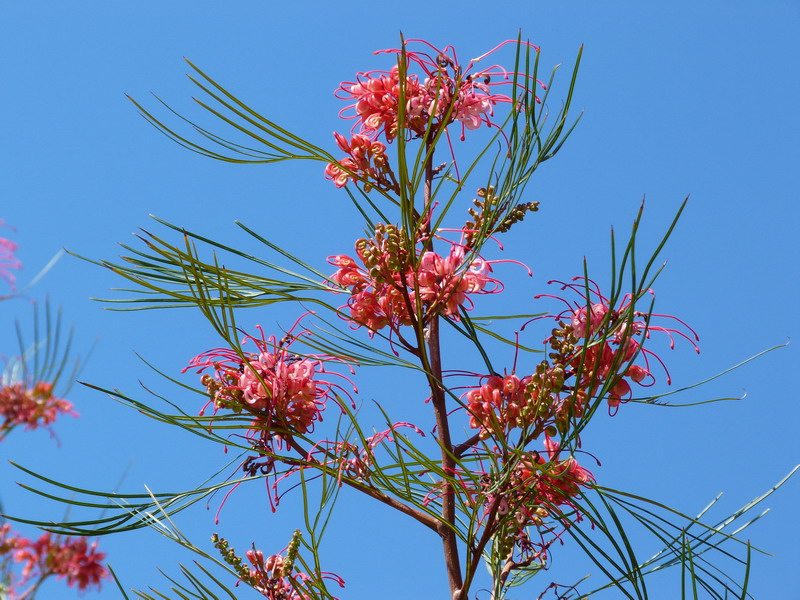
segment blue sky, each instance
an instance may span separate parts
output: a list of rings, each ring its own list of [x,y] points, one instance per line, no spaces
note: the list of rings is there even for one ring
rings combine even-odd
[[[92,259],[113,259],[138,227],[161,232],[148,213],[235,245],[249,243],[231,223],[236,218],[320,266],[328,255],[349,251],[361,228],[348,200],[323,178],[318,164],[234,166],[203,159],[170,143],[139,117],[124,93],[150,103],[150,91],[191,113],[193,88],[185,78],[184,55],[267,116],[332,151],[332,130],[345,131],[332,90],[359,71],[387,67],[372,51],[396,45],[399,33],[457,47],[461,56],[476,56],[520,30],[542,49],[542,65],[569,64],[585,44],[575,103],[584,116],[560,155],[544,165],[526,192],[542,209],[507,245],[507,255],[523,255],[536,277],[513,297],[523,306],[551,280],[580,273],[583,256],[600,270],[608,267],[608,229],[627,230],[644,195],[648,197],[643,240],[652,243],[687,194],[690,204],[663,255],[670,261],[656,288],[659,310],[681,316],[701,333],[701,355],[681,346],[667,356],[676,384],[694,383],[768,348],[800,337],[792,299],[798,297],[800,121],[797,116],[800,2],[703,2],[494,2],[438,6],[413,0],[399,6],[355,0],[347,3],[201,2],[4,2],[0,8],[0,129],[0,217],[18,230],[0,233],[19,242],[25,282],[62,247]],[[683,409],[631,406],[599,425],[585,442],[603,459],[596,475],[609,485],[641,493],[693,513],[722,491],[720,516],[768,489],[800,461],[796,430],[800,417],[793,378],[800,368],[796,343],[772,353],[690,393],[686,401],[747,394],[744,400]],[[59,424],[60,447],[43,432],[17,433],[2,444],[1,455],[55,478],[98,489],[113,488],[126,468],[123,490],[189,487],[226,463],[219,451],[174,434],[96,393],[76,386],[70,396],[82,416]],[[219,343],[200,318],[188,312],[113,313],[87,298],[104,297],[121,282],[101,268],[67,256],[29,295],[60,304],[83,352],[97,342],[82,379],[144,396],[138,384],[163,385],[135,353],[174,375],[197,353]],[[445,591],[436,540],[346,494],[328,542],[329,567],[349,581],[344,598],[433,596]],[[765,503],[773,510],[746,535],[775,557],[757,557],[750,584],[756,598],[785,597],[800,586],[796,563],[800,485],[794,480]],[[223,512],[219,530],[246,548],[251,538],[266,549],[284,547],[297,518],[288,501],[272,516],[256,489],[236,496]],[[170,571],[191,558],[146,531],[101,540],[123,582],[132,587],[162,584],[156,565]],[[12,484],[24,476],[4,464],[0,466],[1,498],[8,513],[59,520],[64,508],[33,498]],[[13,354],[16,343],[10,323],[30,312],[22,300],[0,305],[0,353]],[[211,511],[197,510],[177,522],[200,541],[213,531],[214,498]],[[386,390],[391,374],[374,373],[366,385],[386,406],[410,401]],[[251,323],[288,325],[279,314],[247,314]],[[40,599],[70,598],[62,587],[51,582]],[[673,588],[653,589],[653,598],[675,598]],[[570,572],[557,557],[553,576]],[[119,596],[108,584],[97,598]]]

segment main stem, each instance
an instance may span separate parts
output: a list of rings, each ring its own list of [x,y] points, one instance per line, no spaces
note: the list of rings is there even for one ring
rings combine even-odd
[[[429,379],[432,394],[431,401],[434,410],[437,432],[441,450],[443,472],[453,474],[455,470],[455,461],[453,453],[448,420],[445,393],[441,385],[442,371],[439,337],[439,316],[433,316],[430,322],[428,339]],[[439,525],[439,533],[442,539],[445,560],[450,586],[451,598],[459,598],[463,582],[456,535],[454,530],[455,522],[455,495],[451,484],[445,481],[442,493],[442,521]]]
[[[442,370],[439,323],[439,316],[435,314],[429,319],[427,340],[428,354],[427,359],[428,380],[431,391],[431,401],[434,411],[438,437],[441,449],[443,473],[454,474],[455,462],[449,427],[445,393],[442,383]],[[443,548],[451,596],[453,600],[463,596],[463,581],[456,535],[454,529],[456,520],[454,491],[450,483],[444,482],[442,493],[442,521],[438,526],[438,532],[442,539]],[[428,155],[425,168],[423,220],[427,218],[431,207],[432,182],[433,178],[432,153],[428,139]]]

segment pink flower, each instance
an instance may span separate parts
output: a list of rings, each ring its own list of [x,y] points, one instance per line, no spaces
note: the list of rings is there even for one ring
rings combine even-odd
[[[362,181],[366,192],[374,185],[382,189],[397,190],[397,185],[385,154],[386,146],[361,134],[355,134],[349,141],[338,133],[334,133],[337,144],[348,156],[342,159],[337,163],[329,163],[324,171],[326,179],[332,180],[337,188],[343,187],[349,180]]]
[[[374,71],[356,74],[356,82],[343,82],[337,91],[342,99],[352,99],[356,102],[348,106],[355,114],[347,118],[357,118],[361,125],[361,132],[371,136],[382,132],[388,141],[392,141],[397,133],[397,122],[400,93],[400,81],[396,64],[390,71]],[[406,77],[404,88],[409,110],[410,127],[420,130],[421,124],[419,116],[422,112],[421,105],[423,101],[424,91],[416,76]]]
[[[469,301],[468,294],[477,293],[492,293],[501,290],[499,282],[489,277],[487,273],[491,273],[491,265],[482,259],[476,259],[465,269],[464,250],[463,246],[453,244],[450,254],[445,258],[433,252],[425,252],[420,261],[418,272],[419,294],[425,303],[432,306],[442,306],[441,313],[457,319],[459,308]],[[492,284],[490,290],[484,291],[488,284]]]
[[[214,376],[204,375],[202,381],[207,386],[216,410],[226,408],[239,412],[243,409],[255,415],[258,425],[274,430],[274,437],[280,438],[293,432],[304,434],[312,430],[315,423],[322,420],[322,414],[327,400],[335,397],[334,388],[340,387],[317,376],[328,373],[323,365],[334,358],[323,356],[310,356],[302,357],[291,352],[288,348],[299,335],[310,335],[304,331],[297,335],[289,334],[279,342],[272,336],[266,339],[247,336],[242,343],[251,342],[256,346],[256,353],[241,353],[230,349],[218,348],[205,352],[193,358],[186,370],[197,367],[199,373],[211,367],[214,371]]]
[[[273,335],[266,339],[260,327],[261,337],[246,336],[241,344],[251,343],[256,346],[255,352],[246,352],[223,348],[212,349],[193,358],[183,372],[197,367],[199,373],[212,368],[213,374],[203,374],[201,380],[211,398],[199,414],[204,413],[209,404],[213,404],[215,414],[222,408],[237,413],[246,412],[253,416],[253,420],[244,437],[255,453],[245,458],[240,467],[248,476],[267,475],[265,482],[270,490],[269,501],[274,513],[281,497],[276,488],[281,479],[275,465],[282,460],[275,455],[276,450],[290,444],[294,434],[304,435],[312,432],[316,424],[324,419],[322,414],[329,399],[341,405],[341,396],[348,397],[355,408],[350,392],[331,379],[335,376],[350,384],[354,393],[358,390],[345,375],[327,370],[326,365],[331,362],[344,363],[342,359],[324,355],[299,355],[290,351],[290,345],[299,338],[312,336],[309,331],[294,332],[303,316],[279,342]],[[225,498],[238,486],[240,482],[231,488]]]
[[[489,436],[491,432],[507,432],[515,427],[519,427],[535,415],[523,415],[531,400],[531,396],[526,389],[530,376],[519,379],[516,375],[512,374],[501,378],[496,375],[489,376],[484,384],[478,388],[471,390],[465,394],[470,418],[470,427],[481,430],[481,437],[485,438]]]
[[[60,414],[78,415],[72,410],[73,406],[69,401],[56,397],[53,393],[53,384],[46,382],[37,382],[31,388],[20,382],[0,387],[0,440],[16,426],[24,425],[26,430],[31,430],[41,427],[48,428]]]
[[[472,91],[468,91],[464,90],[460,96],[453,115],[454,119],[464,124],[467,129],[472,130],[479,128],[484,121],[488,122],[488,117],[493,114],[493,104],[486,95],[480,95]]]
[[[572,457],[561,461],[559,444],[547,436],[544,442],[547,458],[535,451],[518,453],[521,449],[510,454],[513,463],[500,471],[505,474],[500,476],[494,467],[488,471],[479,470],[462,479],[458,472],[454,474],[464,487],[465,493],[484,506],[483,526],[487,527],[503,518],[508,534],[514,538],[513,551],[527,560],[536,560],[543,565],[547,558],[547,550],[552,543],[560,538],[557,525],[566,526],[563,520],[557,519],[566,506],[575,512],[570,518],[579,521],[581,517],[575,498],[582,493],[582,489],[594,483],[594,476]],[[487,448],[493,465],[501,459],[501,455],[490,456],[499,450]],[[479,478],[480,488],[474,489],[476,474]],[[544,521],[549,517],[556,517],[556,523]],[[538,534],[539,540],[532,539],[529,533]]]
[[[287,558],[279,554],[270,556],[265,558],[262,551],[254,549],[246,552],[246,556],[252,566],[249,572],[249,583],[265,597],[271,600],[314,600],[311,595],[304,593],[303,588],[308,588],[308,583],[313,583],[313,578],[305,573],[299,572],[293,572],[293,563],[289,558],[291,551],[287,553]],[[342,578],[332,573],[324,572],[320,575],[325,579],[331,580],[343,588],[345,584]]]
[[[329,278],[335,283],[350,290],[351,295],[348,304],[354,328],[365,326],[373,333],[388,326],[395,330],[401,325],[412,324],[411,310],[415,310],[418,299],[426,313],[425,318],[439,313],[458,321],[462,305],[468,310],[473,306],[469,295],[496,293],[502,290],[501,282],[489,276],[492,270],[490,262],[477,257],[467,263],[464,245],[453,243],[449,254],[444,256],[432,251],[417,251],[417,265],[413,262],[399,240],[399,232],[396,227],[379,224],[374,238],[358,240],[355,250],[363,266],[359,266],[353,258],[343,255],[329,257],[328,262],[340,268]]]
[[[348,303],[350,310],[351,321],[356,327],[365,326],[373,333],[393,323],[398,324],[409,324],[408,313],[402,302],[402,298],[397,290],[387,287],[380,290],[381,295],[366,290],[354,293]]]
[[[634,297],[630,294],[623,296],[617,307],[612,308],[609,301],[600,291],[596,283],[577,276],[572,281],[577,283],[549,282],[561,284],[563,290],[568,289],[578,296],[579,300],[571,302],[557,296],[541,295],[536,297],[555,297],[568,306],[564,311],[551,317],[570,328],[575,347],[570,363],[571,371],[567,376],[575,376],[578,380],[577,386],[586,395],[595,395],[602,389],[606,390],[608,404],[613,410],[632,395],[630,381],[640,385],[651,385],[655,381],[649,359],[655,359],[665,371],[668,385],[671,381],[669,373],[660,357],[643,345],[653,331],[667,335],[672,349],[675,335],[687,339],[698,353],[697,333],[677,317],[667,315],[651,314],[635,310]],[[656,318],[667,318],[677,322],[683,328],[667,327],[656,324]],[[631,364],[640,357],[644,364]]]
[[[19,546],[21,542],[24,538],[20,538],[11,532],[9,523],[6,523],[0,526],[0,556],[5,555]]]
[[[608,312],[608,307],[602,303],[596,303],[591,306],[589,311],[585,306],[573,312],[570,323],[573,328],[573,336],[579,339],[586,337],[587,329],[590,335],[594,333],[600,328],[604,318]]]
[[[546,436],[544,444],[549,458],[546,462],[540,455],[536,454],[537,459],[535,463],[546,467],[539,471],[528,470],[528,478],[532,477],[537,480],[536,487],[540,497],[552,506],[558,506],[564,504],[569,504],[570,497],[575,496],[581,493],[580,487],[585,486],[593,482],[594,478],[590,471],[580,466],[576,460],[572,457],[559,462],[560,445],[551,438]],[[532,462],[531,467],[535,466]]]
[[[357,263],[351,257],[344,255],[338,255],[329,257],[328,262],[333,265],[340,267],[330,278],[342,287],[351,288],[358,291],[362,290],[368,286],[369,282],[368,278],[360,271]]]
[[[580,489],[594,482],[594,477],[588,470],[580,466],[573,457],[559,461],[559,444],[546,436],[544,445],[548,455],[547,461],[539,452],[528,452],[515,467],[506,489],[485,496],[487,504],[494,504],[503,515],[512,510],[516,511],[516,519],[522,529],[531,523],[541,524],[543,518],[558,511],[560,506],[568,506],[575,508],[572,498],[582,493]]]
[[[482,59],[511,41],[504,42],[482,56],[469,62],[465,68],[459,65],[454,47],[448,46],[441,50],[423,40],[407,40],[405,53],[407,74],[401,86],[398,65],[393,66],[389,71],[373,71],[357,73],[355,82],[342,82],[336,93],[338,98],[355,101],[339,113],[345,118],[356,119],[361,133],[373,137],[383,134],[390,143],[398,134],[398,120],[401,91],[405,101],[405,126],[410,136],[422,136],[430,128],[435,131],[455,122],[462,123],[462,140],[465,129],[474,130],[483,125],[492,126],[493,107],[499,103],[511,103],[511,97],[493,92],[493,87],[500,85],[512,85],[515,77],[524,81],[524,75],[515,74],[497,65],[473,72],[473,67]],[[388,49],[376,52],[401,55],[400,49]],[[410,49],[415,45],[423,46],[421,50]]]
[[[22,564],[22,579],[19,585],[23,585],[28,581],[53,574],[66,579],[69,586],[77,586],[80,591],[92,586],[100,587],[102,579],[108,577],[108,572],[102,563],[106,554],[97,551],[97,541],[89,545],[85,538],[74,538],[54,536],[46,532],[34,542],[20,537],[13,556],[15,561]]]

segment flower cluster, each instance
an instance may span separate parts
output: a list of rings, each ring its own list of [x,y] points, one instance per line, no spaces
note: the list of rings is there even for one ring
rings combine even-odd
[[[203,353],[193,358],[184,370],[198,368],[198,373],[210,368],[214,370],[214,375],[204,374],[201,380],[206,387],[216,411],[223,408],[239,412],[244,410],[254,415],[257,426],[274,432],[274,437],[281,438],[292,433],[304,434],[312,431],[315,423],[322,420],[322,413],[328,400],[336,397],[332,390],[338,386],[328,381],[317,379],[319,375],[327,373],[323,364],[332,358],[323,356],[299,356],[288,349],[297,337],[289,333],[279,343],[273,335],[264,340],[263,331],[261,339],[247,336],[242,343],[252,342],[256,346],[257,352],[247,353],[224,348],[218,348]]]
[[[296,529],[289,544],[282,553],[265,557],[262,551],[254,548],[244,553],[251,566],[246,566],[243,561],[230,546],[226,540],[214,534],[212,540],[226,562],[233,567],[243,581],[270,600],[311,600],[317,596],[312,594],[312,588],[319,587],[320,581],[305,573],[295,571],[294,564],[297,558],[301,539],[300,531]],[[334,582],[340,587],[344,588],[344,579],[332,573],[322,572],[320,577]]]
[[[565,433],[571,418],[582,416],[585,406],[586,398],[582,390],[574,390],[564,384],[570,374],[566,367],[572,359],[575,345],[558,330],[553,330],[553,334],[549,340],[550,349],[549,358],[537,365],[533,373],[520,378],[514,373],[502,377],[495,375],[481,378],[482,384],[464,393],[471,428],[479,429],[479,439],[486,439],[492,436],[500,440],[506,440],[511,429],[519,428],[523,431],[522,435],[525,440],[537,438],[543,433],[554,437],[558,432]]]
[[[296,590],[297,583],[301,584],[310,579],[305,573],[292,573],[292,569],[282,555],[273,555],[265,558],[261,550],[248,550],[246,555],[252,566],[249,573],[251,585],[265,597],[271,600],[310,600],[310,596]]]
[[[444,256],[432,251],[415,251],[415,258],[405,249],[402,231],[395,226],[378,224],[373,238],[358,240],[355,251],[363,266],[349,256],[341,255],[330,257],[328,262],[340,268],[330,277],[332,281],[352,292],[348,303],[352,321],[356,327],[365,326],[373,333],[387,326],[395,329],[400,325],[410,325],[418,304],[425,309],[426,318],[439,313],[457,320],[461,306],[471,307],[470,294],[480,293],[487,294],[502,291],[501,282],[489,276],[492,271],[490,262],[477,257],[468,263],[464,246],[453,243],[449,255]]]
[[[643,346],[645,340],[650,337],[651,332],[660,332],[669,338],[670,348],[674,348],[675,335],[684,338],[699,352],[697,333],[677,317],[635,310],[634,304],[645,292],[636,295],[624,294],[616,308],[612,308],[611,301],[601,293],[596,283],[581,277],[572,279],[581,283],[549,282],[559,284],[579,296],[579,301],[572,302],[556,297],[568,307],[559,314],[550,316],[559,322],[561,329],[554,332],[561,335],[574,345],[574,351],[568,365],[569,373],[577,379],[576,387],[589,397],[601,392],[606,392],[609,405],[613,410],[632,395],[631,382],[645,386],[651,385],[655,382],[650,359],[657,361],[665,371],[667,383],[671,383],[669,372],[657,354]],[[652,318],[666,318],[677,322],[684,330],[657,325],[652,322]],[[633,364],[640,358],[643,364]]]
[[[0,440],[13,428],[23,424],[27,430],[50,426],[60,414],[78,415],[72,410],[73,406],[69,401],[55,396],[53,392],[53,384],[46,382],[37,382],[31,388],[20,382],[0,387]]]
[[[15,535],[7,524],[0,527],[0,557],[9,556],[22,567],[20,580],[12,582],[9,599],[26,597],[27,593],[18,591],[32,582],[39,582],[48,576],[55,575],[61,579],[65,578],[68,586],[76,586],[82,591],[92,586],[100,587],[102,579],[108,577],[108,572],[102,563],[106,554],[97,551],[97,541],[89,545],[85,538],[74,538],[54,536],[47,532],[34,541]]]
[[[559,297],[569,307],[558,314],[549,316],[559,322],[547,341],[549,348],[548,359],[541,362],[532,374],[520,377],[515,374],[483,376],[481,384],[463,394],[471,428],[479,430],[481,440],[493,436],[503,440],[513,428],[525,429],[526,437],[534,439],[543,433],[553,436],[568,431],[570,419],[582,417],[590,399],[604,397],[612,411],[632,396],[632,383],[642,386],[651,386],[655,380],[651,366],[651,358],[660,363],[670,384],[669,373],[658,355],[643,346],[652,331],[667,334],[672,348],[675,335],[688,339],[699,353],[697,333],[676,317],[639,312],[634,309],[634,297],[625,295],[616,309],[610,308],[610,301],[602,295],[594,282],[584,280],[582,284],[560,284],[581,295],[581,301],[571,303]],[[652,324],[651,317],[670,318],[681,324],[686,331]],[[586,298],[587,288],[591,295]]]
[[[385,154],[385,145],[362,134],[355,134],[349,141],[342,135],[334,133],[337,144],[348,156],[342,159],[337,163],[329,163],[326,168],[325,173],[326,178],[333,181],[335,186],[340,188],[347,184],[348,180],[354,180],[361,179],[364,183],[364,190],[368,192],[374,185],[382,189],[398,191],[398,185]]]
[[[563,505],[572,505],[571,499],[581,493],[581,488],[594,481],[593,475],[572,457],[565,460],[559,460],[560,446],[551,437],[546,437],[544,443],[548,456],[547,460],[537,452],[533,452],[516,467],[515,474],[520,483],[519,489],[524,493],[531,494],[522,504],[529,504],[526,509],[529,519],[534,518],[529,508],[533,504],[544,507],[549,511]]]
[[[500,516],[512,514],[520,529],[532,524],[541,527],[546,516],[557,514],[562,506],[576,508],[572,499],[581,494],[581,488],[593,482],[594,478],[590,471],[580,466],[573,457],[563,460],[558,460],[560,449],[559,444],[546,436],[544,445],[548,454],[547,460],[538,452],[534,451],[527,453],[512,470],[509,482],[500,493],[486,493],[485,498],[487,509],[495,505]]]
[[[404,72],[414,65],[421,70],[423,80],[417,74],[407,74],[402,82],[398,64],[388,71],[372,71],[357,74],[355,82],[343,82],[337,91],[337,98],[355,101],[340,113],[346,118],[356,119],[361,133],[375,137],[382,133],[389,142],[399,135],[398,126],[401,95],[405,101],[405,126],[412,135],[423,136],[429,127],[437,129],[458,121],[466,129],[475,130],[483,124],[490,125],[494,105],[512,101],[505,95],[493,93],[492,88],[497,85],[508,85],[513,74],[497,65],[477,72],[470,72],[477,59],[464,68],[459,64],[453,47],[449,46],[441,50],[421,40],[410,40],[406,43],[420,42],[429,48],[425,51],[413,51],[406,48]],[[388,49],[376,53],[400,54],[400,49]],[[501,79],[493,82],[492,77]]]
[[[495,375],[489,376],[484,384],[467,392],[465,397],[470,418],[470,427],[481,430],[482,437],[488,437],[490,431],[502,431],[525,425],[527,409],[530,403],[531,397],[527,390],[531,377],[525,377],[521,379],[514,374],[502,377]]]
[[[405,76],[401,77],[399,64],[386,71],[378,70],[358,73],[354,82],[342,82],[336,92],[338,98],[352,102],[339,113],[345,118],[356,120],[354,136],[349,143],[340,134],[335,134],[337,143],[350,156],[337,163],[330,163],[326,169],[326,177],[341,187],[354,177],[346,171],[354,172],[363,180],[373,180],[380,188],[397,190],[397,184],[386,161],[383,143],[375,147],[368,143],[382,135],[389,144],[399,135],[414,137],[432,136],[452,123],[460,123],[462,141],[466,130],[475,130],[482,126],[493,126],[492,118],[496,104],[512,102],[510,96],[493,92],[495,86],[512,84],[522,76],[496,65],[473,72],[473,66],[506,42],[463,67],[459,64],[454,48],[449,46],[441,50],[422,40],[409,40],[405,45],[419,43],[426,47],[422,51],[391,49],[375,52],[395,54],[406,57],[403,69]],[[415,67],[421,74],[407,72]],[[401,112],[405,131],[401,133]],[[367,192],[372,184],[366,183]]]
[[[526,561],[537,560],[544,563],[547,549],[559,535],[558,527],[545,521],[549,517],[557,517],[562,514],[565,506],[575,511],[577,519],[581,517],[574,499],[582,493],[582,489],[594,482],[594,476],[571,456],[563,461],[559,459],[560,445],[547,436],[544,443],[548,456],[546,460],[538,451],[526,452],[521,458],[517,458],[508,478],[500,482],[493,475],[485,474],[482,478],[482,498],[485,512],[498,521],[498,543],[503,554],[509,553],[515,548]],[[530,526],[536,527],[541,541],[533,543],[527,531]],[[568,522],[561,521],[561,526]]]

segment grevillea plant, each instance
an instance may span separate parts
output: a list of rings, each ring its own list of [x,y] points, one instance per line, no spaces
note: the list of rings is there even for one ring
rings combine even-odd
[[[317,174],[331,182],[330,194],[351,199],[364,231],[349,247],[333,247],[313,264],[302,260],[243,224],[241,229],[263,246],[257,256],[162,221],[182,236],[182,243],[149,233],[122,263],[101,263],[139,287],[132,308],[194,307],[221,338],[219,348],[198,348],[181,375],[166,377],[185,391],[191,388],[203,398],[171,399],[164,409],[117,391],[102,390],[138,411],[239,453],[237,472],[180,493],[110,494],[105,515],[55,527],[56,532],[111,533],[149,526],[202,557],[195,568],[182,567],[184,582],[172,579],[172,592],[135,591],[139,599],[235,597],[233,586],[276,600],[344,597],[345,579],[370,576],[354,568],[334,574],[325,570],[321,541],[341,488],[349,487],[433,533],[441,548],[441,573],[452,600],[510,598],[514,587],[527,584],[527,597],[583,598],[611,588],[630,598],[647,598],[650,575],[671,566],[681,571],[679,585],[715,598],[746,597],[751,546],[733,534],[748,524],[744,515],[764,497],[711,525],[633,494],[607,488],[590,450],[582,447],[582,434],[594,419],[616,414],[630,403],[660,404],[671,381],[666,345],[678,352],[699,352],[696,332],[679,318],[654,312],[656,261],[675,223],[670,223],[654,251],[642,257],[636,244],[641,209],[628,241],[619,246],[612,237],[612,276],[608,282],[591,276],[586,265],[532,294],[513,314],[496,314],[491,307],[509,279],[531,276],[526,257],[503,257],[501,241],[510,230],[529,226],[540,204],[527,198],[526,187],[537,169],[559,151],[577,121],[570,116],[580,52],[558,109],[550,98],[555,73],[541,77],[539,48],[522,40],[504,42],[477,58],[463,62],[451,46],[438,48],[423,40],[402,40],[399,47],[377,52],[381,66],[342,82],[334,94],[344,102],[333,154],[292,133],[252,109],[192,64],[190,78],[203,94],[197,104],[231,129],[226,136],[184,118],[194,131],[184,134],[135,101],[143,116],[174,141],[206,157],[233,163],[270,163],[293,159],[320,162]],[[215,533],[210,544],[191,540],[177,528],[175,515],[198,500],[260,480],[272,512],[293,501],[305,509],[304,521],[289,541],[274,539],[270,548],[239,547]],[[390,388],[374,410],[358,390],[372,368],[411,369],[421,385],[418,392],[402,389],[402,406]],[[603,580],[561,585],[541,576],[566,544],[585,552]],[[636,557],[625,523],[642,524],[664,548],[647,560]],[[283,329],[265,330],[280,304],[295,312]],[[72,488],[65,502],[97,507],[96,492],[83,502]],[[716,569],[714,554],[738,569],[729,577]],[[259,324],[240,327],[246,308]]]
[[[44,427],[53,433],[51,425],[59,416],[64,414],[76,416],[71,403],[62,397],[66,395],[79,368],[79,361],[71,357],[72,332],[63,340],[61,333],[61,313],[54,315],[46,302],[43,320],[35,302],[33,302],[33,340],[29,344],[20,322],[15,323],[16,335],[19,345],[19,355],[9,357],[2,355],[3,368],[0,372],[0,442],[15,428],[22,426],[26,431]],[[14,271],[19,270],[23,264],[15,255],[18,246],[9,239],[0,238],[0,278],[8,287],[8,293],[0,296],[0,300],[12,300],[16,292]],[[34,278],[34,282],[44,275],[58,259],[59,254]],[[5,223],[0,218],[0,227]]]
[[[46,429],[55,436],[52,424],[63,415],[77,416],[72,403],[65,399],[80,365],[71,355],[72,332],[65,339],[61,339],[61,314],[53,315],[48,303],[45,308],[44,324],[41,323],[40,312],[34,304],[34,339],[29,344],[18,321],[16,327],[20,350],[18,355],[4,361],[5,365],[0,377],[0,442],[15,429],[21,427],[25,430]]]
[[[64,415],[77,416],[72,403],[65,399],[79,368],[79,361],[71,356],[72,333],[62,338],[61,314],[53,315],[48,302],[42,319],[34,303],[33,320],[34,339],[28,344],[19,321],[15,326],[20,348],[19,355],[3,359],[4,367],[0,375],[0,442],[4,441],[11,432],[20,427],[27,431],[45,427],[54,438],[53,423]],[[45,581],[54,576],[81,591],[99,587],[102,579],[109,576],[102,562],[106,554],[97,551],[98,541],[88,542],[85,537],[72,537],[44,532],[34,541],[11,529],[10,524],[0,522],[0,598],[4,600],[34,600]],[[18,246],[9,240],[0,237],[0,277],[14,290],[14,278],[9,269],[21,269],[21,262],[13,255]],[[0,299],[11,299],[10,294]],[[49,265],[37,277],[45,273]]]

